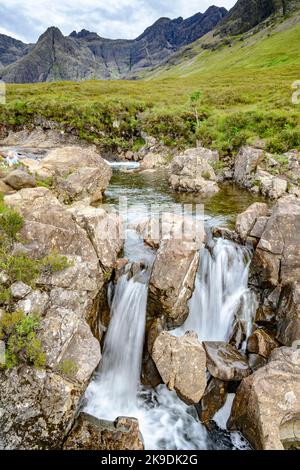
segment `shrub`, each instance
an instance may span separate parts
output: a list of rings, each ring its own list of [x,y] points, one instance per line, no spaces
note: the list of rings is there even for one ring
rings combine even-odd
[[[6,346],[5,357],[5,368],[11,368],[23,363],[26,364],[32,365],[37,368],[41,368],[45,366],[46,362],[45,354],[42,348],[41,342],[37,335],[40,325],[40,320],[38,316],[30,315],[26,315],[20,310],[11,313],[5,312],[1,318],[0,323],[0,339],[4,341]]]
[[[40,260],[40,271],[47,274],[56,273],[64,270],[73,265],[69,262],[67,257],[61,255],[55,251],[52,251],[49,255]]]
[[[69,360],[67,359],[60,363],[58,367],[58,371],[65,375],[66,375],[70,377],[75,377],[78,371],[78,366],[73,360]]]

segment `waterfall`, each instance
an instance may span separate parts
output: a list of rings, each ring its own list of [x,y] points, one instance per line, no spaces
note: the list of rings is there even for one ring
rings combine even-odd
[[[88,413],[108,419],[114,419],[118,416],[131,414],[136,407],[137,393],[140,382],[142,354],[145,330],[146,309],[148,286],[147,272],[142,272],[129,279],[125,273],[118,281],[111,306],[111,320],[105,342],[101,366],[93,381],[88,388],[86,395],[88,403],[86,409]]]
[[[256,306],[255,296],[248,287],[249,266],[251,258],[251,254],[247,248],[223,239],[216,239],[210,248],[204,248],[201,253],[199,270],[195,282],[195,290],[190,302],[190,313],[184,325],[176,330],[174,334],[179,335],[189,330],[195,331],[201,341],[229,341],[235,321],[239,320],[242,325],[246,338],[250,334]]]
[[[205,427],[199,423],[195,408],[187,405],[174,392],[170,392],[165,385],[160,385],[155,391],[140,386],[140,377],[145,328],[147,299],[150,270],[146,268],[130,279],[127,273],[119,279],[114,292],[109,292],[111,303],[111,319],[106,338],[100,368],[86,392],[86,405],[84,411],[99,418],[114,420],[119,416],[134,416],[138,418],[146,449],[157,450],[189,450],[206,449],[208,445],[208,436]],[[247,286],[250,252],[245,248],[228,241],[219,239],[215,241],[212,247],[203,249],[194,293],[190,302],[190,314],[184,325],[173,332],[178,335],[192,329],[197,332],[200,340],[228,340],[236,317],[246,325],[245,332],[249,335],[255,305],[254,298]]]

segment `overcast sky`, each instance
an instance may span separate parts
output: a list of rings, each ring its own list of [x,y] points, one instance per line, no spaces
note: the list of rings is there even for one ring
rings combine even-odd
[[[96,32],[102,37],[115,38],[135,38],[161,16],[173,18],[180,16],[186,18],[198,12],[204,12],[212,3],[230,9],[237,0],[0,0],[0,32],[27,42],[36,42],[37,38],[50,26],[58,26],[66,36],[74,30],[78,31],[84,28]]]

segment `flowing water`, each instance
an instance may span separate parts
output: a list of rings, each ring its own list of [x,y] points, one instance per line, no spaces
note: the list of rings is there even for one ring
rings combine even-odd
[[[228,434],[226,443],[221,445],[222,439],[211,436],[199,422],[195,408],[187,405],[162,384],[155,390],[140,386],[141,362],[144,338],[148,285],[151,267],[156,253],[145,245],[134,229],[134,225],[149,215],[148,211],[150,204],[164,204],[164,210],[180,211],[180,206],[185,203],[205,203],[205,211],[203,217],[206,227],[222,224],[230,225],[235,215],[250,205],[253,200],[249,194],[227,185],[220,194],[206,201],[190,195],[180,196],[173,193],[169,189],[164,175],[158,172],[146,174],[130,174],[117,171],[107,192],[106,203],[112,208],[117,206],[119,195],[126,196],[129,209],[125,214],[127,225],[124,254],[132,261],[144,260],[146,268],[131,278],[127,273],[121,277],[116,286],[111,306],[111,320],[106,337],[101,365],[86,393],[85,411],[99,418],[113,420],[119,416],[133,416],[138,418],[146,449],[174,449],[183,450],[237,448],[242,449],[248,447],[238,433]],[[246,334],[250,331],[255,305],[254,297],[247,287],[249,262],[251,255],[247,249],[225,240],[212,240],[209,247],[203,249],[193,297],[190,301],[190,314],[184,325],[172,333],[179,335],[191,329],[196,331],[201,340],[228,340],[236,315],[246,326]],[[230,410],[232,396],[223,409],[218,412],[219,423],[223,423]],[[140,210],[136,207],[137,201],[142,205]]]

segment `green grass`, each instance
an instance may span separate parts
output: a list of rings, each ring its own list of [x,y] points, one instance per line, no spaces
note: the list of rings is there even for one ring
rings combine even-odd
[[[300,56],[299,52],[300,36],[299,15],[293,21],[289,18],[270,29],[244,39],[240,37],[233,39],[231,45],[222,45],[215,50],[201,48],[203,43],[216,40],[210,36],[193,44],[170,60],[166,65],[151,72],[145,72],[142,81],[91,81],[79,83],[48,83],[29,85],[8,85],[8,105],[0,108],[0,123],[16,127],[33,122],[36,116],[55,121],[63,128],[74,131],[82,138],[97,145],[102,149],[117,150],[138,149],[142,144],[140,131],[144,131],[170,146],[182,148],[192,146],[200,139],[204,145],[218,149],[224,154],[234,154],[242,144],[254,142],[257,138],[266,140],[267,149],[278,154],[293,148],[300,148],[300,105],[292,105],[292,83],[300,79]]]

